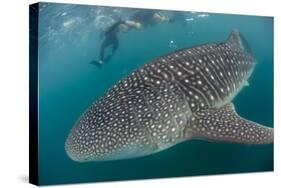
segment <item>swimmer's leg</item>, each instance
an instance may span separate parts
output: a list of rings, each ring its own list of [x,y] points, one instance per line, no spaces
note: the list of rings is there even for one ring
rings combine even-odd
[[[104,56],[105,50],[109,45],[107,38],[106,40],[105,38],[101,45],[99,55],[99,60],[101,63],[102,64],[104,60]]]
[[[110,60],[113,56],[115,52],[118,48],[119,46],[119,42],[116,36],[115,38],[111,40],[112,47],[111,54],[109,55],[105,58],[104,59],[105,62],[111,61]]]
[[[104,59],[104,54],[106,49],[110,44],[109,45],[108,39],[104,39],[101,45],[99,53],[99,58],[98,60],[94,60],[89,63],[92,64],[99,66],[97,67],[102,67],[100,66],[104,63],[105,57]]]
[[[117,38],[116,38],[113,43],[112,51],[112,55],[113,55],[119,46],[119,42]]]

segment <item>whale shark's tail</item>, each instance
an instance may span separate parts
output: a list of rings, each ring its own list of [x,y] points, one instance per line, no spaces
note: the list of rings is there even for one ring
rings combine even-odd
[[[225,141],[234,143],[249,144],[268,144],[273,143],[274,137],[274,128],[266,127],[240,117],[235,111],[234,107],[232,103],[229,103],[224,106],[220,108],[209,109],[198,114],[193,120],[192,125],[196,125],[196,127],[191,127],[189,132],[192,132],[192,138],[196,139],[200,139],[218,141]]]

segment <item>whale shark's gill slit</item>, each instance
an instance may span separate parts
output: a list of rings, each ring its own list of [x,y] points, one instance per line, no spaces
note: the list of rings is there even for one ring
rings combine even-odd
[[[145,114],[145,117],[147,117],[147,123],[144,123],[144,127],[147,135],[151,141],[151,142],[155,144],[155,147],[159,147],[154,143],[157,143],[152,134],[152,132],[153,132],[151,127],[152,127],[154,122],[153,121],[155,116],[154,114],[155,112],[153,107],[149,101],[153,99],[150,98],[154,98],[155,94],[155,92],[154,94],[152,89],[151,91],[152,86],[150,89],[150,92],[147,92],[143,95],[145,103],[144,101],[144,105],[148,108],[148,113]],[[151,95],[152,93],[153,95],[153,96]]]
[[[179,84],[177,88],[176,85],[174,90],[173,90],[170,92],[174,94],[174,96],[181,96],[182,102],[182,107],[181,112],[184,117],[186,117],[182,119],[185,119],[185,123],[183,124],[187,124],[188,119],[191,117],[192,113],[192,111],[189,105],[187,98],[188,97],[186,93],[185,92],[181,92],[183,91],[180,85]],[[175,124],[176,129],[178,129],[179,140],[181,141],[187,138],[184,137],[184,133],[185,125],[180,125],[179,121],[178,123],[175,117],[173,120]],[[178,110],[176,113],[177,113],[176,115],[174,109],[170,109],[169,107],[169,113],[173,116],[179,115],[178,112],[179,114]],[[171,132],[173,132],[172,129],[171,127]]]

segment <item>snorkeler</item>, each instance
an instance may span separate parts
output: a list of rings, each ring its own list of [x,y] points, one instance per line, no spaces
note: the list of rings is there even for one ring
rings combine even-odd
[[[120,32],[126,32],[131,28],[139,29],[143,27],[144,26],[145,27],[149,25],[153,25],[158,22],[161,21],[170,21],[170,19],[162,15],[158,12],[153,10],[142,10],[135,12],[129,19],[125,20],[121,20],[117,21],[104,32],[104,38],[101,45],[99,55],[99,59],[100,60],[91,62],[94,63],[100,66],[111,59],[113,55],[117,49],[119,45],[118,34]],[[106,58],[105,55],[105,51],[109,46],[113,47],[111,48],[111,52]]]
[[[104,38],[101,45],[99,55],[99,59],[98,61],[94,61],[94,63],[98,65],[102,65],[105,61],[109,61],[110,60],[117,49],[119,45],[118,37],[118,33],[121,32],[127,32],[129,28],[140,28],[140,26],[138,24],[132,23],[129,21],[123,21],[121,20],[116,22],[111,26],[104,32]],[[111,52],[106,58],[105,55],[105,50],[109,47],[111,47]]]
[[[186,19],[184,13],[180,11],[173,11],[171,19],[170,18],[170,23],[174,23],[177,22],[181,24],[182,25],[186,25]]]
[[[101,65],[103,64],[105,60],[109,60],[118,47],[118,43],[119,44],[117,36],[120,31],[121,31],[122,27],[124,27],[125,30],[125,26],[122,26],[124,24],[123,21],[118,21],[115,23],[107,29],[104,33],[104,38],[101,45],[99,53],[99,60],[94,62],[97,63],[95,64]],[[104,55],[106,48],[112,46],[111,53],[110,55],[105,58]]]
[[[169,18],[163,15],[161,15],[159,11],[153,10],[138,10],[130,17],[129,18],[126,22],[129,23],[129,26],[133,26],[139,28],[143,26],[146,27],[146,26],[150,26],[154,25],[158,22],[162,22],[165,21],[169,22],[170,20]]]

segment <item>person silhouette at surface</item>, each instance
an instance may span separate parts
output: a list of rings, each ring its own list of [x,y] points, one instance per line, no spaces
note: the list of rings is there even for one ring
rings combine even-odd
[[[126,20],[121,20],[117,21],[109,27],[107,28],[103,34],[103,41],[102,41],[99,53],[99,60],[92,62],[99,66],[103,65],[106,62],[110,61],[119,46],[119,42],[118,35],[121,32],[127,32],[130,28],[140,29],[144,27],[151,26],[155,24],[160,21],[169,21],[169,18],[162,16],[159,12],[152,10],[139,10],[141,11],[137,11],[131,16]],[[111,51],[109,55],[105,56],[105,53],[106,49],[110,48],[111,46]]]

